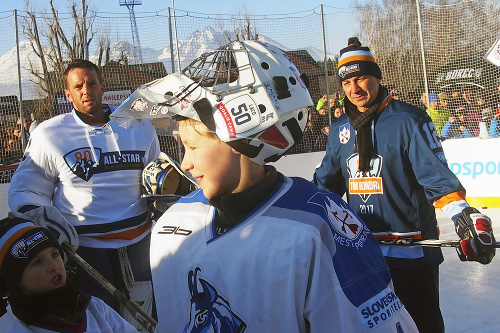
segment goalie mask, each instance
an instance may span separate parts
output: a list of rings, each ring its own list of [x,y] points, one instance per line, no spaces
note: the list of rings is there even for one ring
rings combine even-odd
[[[191,192],[197,188],[195,181],[181,171],[179,164],[164,153],[160,153],[159,158],[149,163],[144,169],[142,173],[142,184],[147,196],[150,195],[175,195],[184,196]]]
[[[112,114],[112,118],[152,119],[154,124],[157,119],[177,115],[198,120],[202,122],[223,141],[258,164],[276,161],[294,144],[300,140],[308,118],[308,107],[313,105],[307,87],[295,66],[283,51],[272,45],[256,41],[235,41],[209,53],[203,54],[182,71],[151,82],[139,88]]]

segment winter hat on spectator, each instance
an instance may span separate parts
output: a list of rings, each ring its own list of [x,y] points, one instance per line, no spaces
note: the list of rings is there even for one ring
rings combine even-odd
[[[340,56],[338,64],[338,77],[340,82],[351,77],[362,75],[370,75],[380,79],[382,79],[381,71],[368,47],[362,47],[358,37],[352,37],[348,39],[348,46],[340,51]]]
[[[456,108],[454,115],[458,117],[460,115],[465,115],[465,113],[466,111],[464,106],[460,106]]]
[[[448,100],[448,95],[446,93],[442,92],[441,91],[438,95],[439,99],[442,100]]]
[[[433,92],[431,94],[430,92],[428,99],[429,103],[436,102],[434,101],[439,101],[439,99],[438,94],[437,94]]]
[[[62,255],[64,254],[62,247],[50,230],[34,225],[32,221],[18,217],[9,217],[0,220],[0,275],[2,279],[6,284],[6,290],[14,290],[18,287],[23,271],[30,261],[41,251],[50,247],[57,247]]]

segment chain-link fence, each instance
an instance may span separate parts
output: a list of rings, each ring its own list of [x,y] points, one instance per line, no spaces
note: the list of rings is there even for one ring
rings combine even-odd
[[[0,13],[0,138],[3,144],[0,150],[0,163],[6,165],[18,162],[26,143],[32,120],[41,121],[70,110],[72,105],[65,99],[61,72],[67,59],[86,56],[102,68],[107,90],[104,102],[117,105],[140,85],[183,68],[202,53],[236,39],[256,39],[274,44],[286,51],[301,73],[307,74],[310,82],[310,93],[315,103],[327,93],[332,101],[332,109],[318,111],[311,107],[312,117],[302,141],[290,153],[325,150],[328,123],[335,115],[335,107],[339,105],[337,92],[342,92],[335,73],[339,50],[346,46],[348,37],[358,36],[363,45],[369,46],[382,70],[383,84],[389,88],[393,96],[428,110],[442,138],[477,136],[487,137],[489,127],[496,124],[500,107],[499,68],[482,58],[500,36],[500,4],[495,0],[465,0],[454,4],[434,5],[426,2],[385,0],[383,6],[363,5],[349,9],[340,9],[322,5],[311,10],[291,14],[258,16],[246,15],[240,16],[196,13],[182,10],[163,9],[153,13],[135,13],[135,23],[122,14],[88,12],[86,16],[58,13],[57,26],[51,13],[31,13],[19,10],[12,13]],[[162,149],[180,160],[180,146],[171,133],[158,132]],[[89,41],[88,46],[78,45],[78,38]],[[64,31],[66,39],[52,37]]]

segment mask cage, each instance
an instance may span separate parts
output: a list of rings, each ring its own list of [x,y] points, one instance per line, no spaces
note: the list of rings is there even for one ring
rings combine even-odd
[[[218,96],[226,95],[242,88],[238,82],[241,81],[241,72],[246,70],[246,72],[251,71],[251,67],[247,49],[233,49],[230,44],[224,46],[217,50],[205,53],[200,56],[187,66],[182,72],[185,75],[195,82],[200,86],[205,88]],[[245,89],[249,86],[245,84]]]

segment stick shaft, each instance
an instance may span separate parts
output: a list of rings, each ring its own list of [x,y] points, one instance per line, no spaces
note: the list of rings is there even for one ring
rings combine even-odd
[[[149,332],[153,332],[158,322],[154,319],[132,300],[128,298],[125,294],[112,285],[108,280],[93,267],[67,245],[63,242],[62,246],[66,253],[74,260],[105,289],[111,294],[124,306],[125,306],[139,324]]]
[[[460,240],[438,240],[434,239],[424,240],[400,239],[395,239],[387,240],[379,239],[379,243],[382,245],[386,245],[409,246],[416,246],[439,247],[455,247],[460,245]],[[500,242],[495,242],[494,245],[496,248],[500,248]]]

